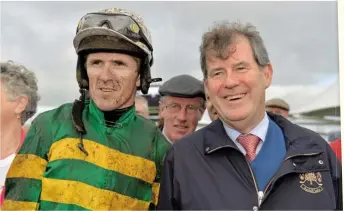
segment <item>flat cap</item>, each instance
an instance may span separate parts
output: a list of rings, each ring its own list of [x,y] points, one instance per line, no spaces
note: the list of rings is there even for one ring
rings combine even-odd
[[[278,98],[274,98],[269,100],[266,102],[266,107],[276,107],[284,109],[288,111],[289,111],[290,108],[289,107],[288,103],[282,99]]]
[[[205,95],[204,90],[203,83],[199,80],[189,75],[185,74],[177,76],[176,76],[170,79],[163,84],[158,90],[161,96],[169,96],[186,98],[190,98],[201,97],[205,100]]]

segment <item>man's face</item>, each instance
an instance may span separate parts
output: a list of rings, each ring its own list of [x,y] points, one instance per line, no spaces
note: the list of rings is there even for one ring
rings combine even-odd
[[[125,54],[113,53],[93,53],[87,56],[86,67],[89,80],[89,86],[90,96],[100,110],[109,111],[116,109],[128,107],[133,105],[135,96],[136,86],[139,85],[138,62],[131,56]]]
[[[144,101],[140,99],[136,100],[135,99],[135,104],[136,112],[137,114],[142,116],[148,119],[149,119],[149,112],[147,107],[146,106]]]
[[[260,68],[254,58],[252,49],[248,40],[248,39],[242,36],[238,36],[229,50],[231,52],[228,58],[224,60],[214,57],[207,57],[207,70],[208,75],[204,84],[208,91],[209,97],[219,116],[222,120],[226,122],[229,126],[241,131],[239,132],[246,132],[256,125],[249,125],[252,124],[258,124],[261,119],[263,118],[265,110],[265,89],[270,86],[272,75],[272,69],[270,64]]]
[[[164,123],[164,130],[166,135],[170,140],[174,142],[183,137],[194,132],[196,129],[198,122],[201,118],[204,110],[201,106],[202,98],[181,98],[177,97],[165,96],[162,103],[160,106],[160,115],[162,119],[163,117]]]
[[[284,118],[288,118],[288,116],[289,112],[286,110],[278,107],[274,107],[270,106],[265,109],[269,112],[283,116]]]

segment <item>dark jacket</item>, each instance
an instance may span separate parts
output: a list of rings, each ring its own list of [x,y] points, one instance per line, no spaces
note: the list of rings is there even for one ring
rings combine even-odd
[[[310,130],[303,128],[292,123],[280,116],[269,114],[270,118],[282,129],[285,139],[287,154],[284,161],[265,190],[260,205],[254,176],[245,157],[226,133],[220,120],[216,120],[209,125],[177,141],[171,148],[166,157],[161,184],[158,208],[162,210],[182,209],[235,210],[337,210],[342,210],[342,195],[341,168],[340,163],[326,141],[316,133]]]

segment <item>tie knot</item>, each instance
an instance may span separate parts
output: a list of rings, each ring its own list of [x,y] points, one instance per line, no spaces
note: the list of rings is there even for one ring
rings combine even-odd
[[[249,135],[240,135],[237,139],[238,141],[243,147],[246,151],[247,155],[246,155],[247,157],[250,161],[254,159],[256,155],[256,149],[260,141],[260,139],[259,137],[252,134],[247,134]]]

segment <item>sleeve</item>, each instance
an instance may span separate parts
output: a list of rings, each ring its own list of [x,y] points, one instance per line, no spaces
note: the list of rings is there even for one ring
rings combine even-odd
[[[176,196],[178,193],[178,188],[176,188],[176,182],[174,174],[174,154],[173,147],[172,147],[167,154],[165,159],[162,173],[161,184],[159,195],[158,205],[157,206],[157,210],[181,210],[180,204],[179,204],[177,200],[179,198]]]
[[[154,182],[152,186],[152,197],[153,207],[151,207],[151,209],[155,209],[157,205],[160,188],[160,184],[161,174],[164,163],[164,161],[166,154],[171,146],[171,144],[170,144],[159,130],[158,129],[155,137],[156,141],[155,150],[155,156],[156,162],[155,160],[156,166],[156,176]]]
[[[47,165],[47,159],[46,155],[47,143],[51,141],[46,139],[43,143],[43,128],[46,128],[46,125],[40,124],[36,121],[34,121],[31,126],[21,148],[13,161],[7,174],[5,185],[5,199],[1,210],[37,210],[39,207],[42,179],[44,173]]]
[[[338,159],[331,147],[327,143],[327,150],[329,157],[330,167],[335,195],[336,206],[336,210],[343,210],[343,199],[342,190],[343,192],[342,185],[342,170],[341,163]]]

